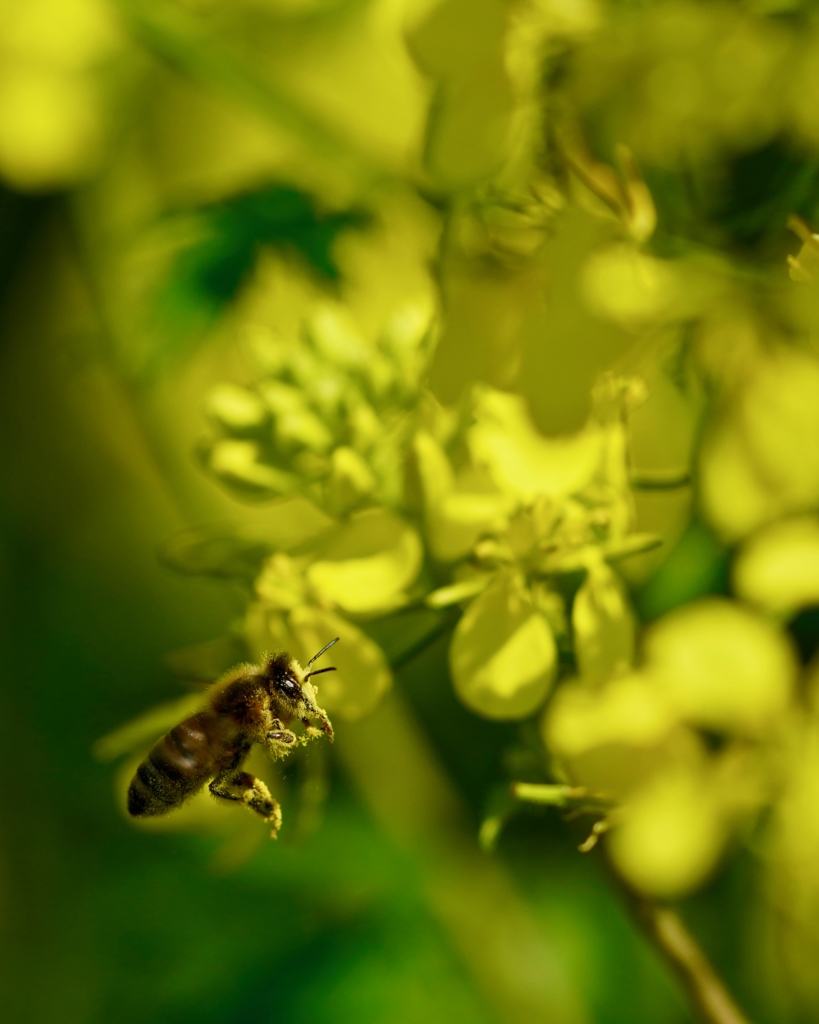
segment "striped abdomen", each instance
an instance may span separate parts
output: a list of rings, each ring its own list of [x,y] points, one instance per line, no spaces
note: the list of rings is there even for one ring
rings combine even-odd
[[[245,752],[239,744],[226,743],[219,719],[211,712],[203,710],[182,722],[156,743],[137,770],[128,791],[128,812],[133,816],[143,817],[160,815],[178,806],[200,789],[210,779],[234,762],[238,765]]]

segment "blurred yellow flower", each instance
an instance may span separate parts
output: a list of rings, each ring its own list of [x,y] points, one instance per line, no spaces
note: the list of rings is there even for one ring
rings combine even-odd
[[[106,95],[103,65],[115,56],[121,41],[115,14],[104,0],[34,0],[21,4],[6,0],[0,9],[0,174],[16,187],[27,190],[54,189],[76,181],[96,168],[107,132],[110,100]]]
[[[769,621],[733,602],[716,597],[684,606],[653,625],[646,633],[643,643],[646,671],[655,685],[687,721],[721,731],[758,736],[777,729],[793,697],[797,668],[795,653],[785,634]]]

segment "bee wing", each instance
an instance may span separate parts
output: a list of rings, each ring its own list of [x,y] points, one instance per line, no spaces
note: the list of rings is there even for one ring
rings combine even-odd
[[[176,650],[167,654],[163,660],[166,666],[179,681],[190,688],[200,689],[208,686],[221,677],[231,668],[246,658],[247,652],[242,640],[230,635],[225,635],[209,641]]]
[[[191,694],[179,700],[160,705],[124,725],[98,740],[93,749],[94,754],[100,761],[111,761],[122,755],[144,747],[196,712],[201,706],[203,702],[200,694]]]
[[[207,688],[215,682],[215,678],[211,679],[204,679],[186,678],[182,676],[178,676],[177,681],[187,689],[194,691],[201,691]]]

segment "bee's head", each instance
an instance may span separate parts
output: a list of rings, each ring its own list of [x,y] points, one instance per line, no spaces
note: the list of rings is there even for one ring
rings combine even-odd
[[[264,673],[271,695],[288,707],[294,710],[304,699],[304,693],[302,684],[303,674],[298,663],[287,654],[283,652],[267,657],[264,663]]]
[[[315,673],[309,671],[310,663],[306,674],[297,661],[284,651],[267,657],[264,661],[264,673],[271,696],[292,718],[298,718],[307,727],[314,720],[322,731],[333,741],[333,729],[327,714],[317,705],[315,689],[307,680]]]

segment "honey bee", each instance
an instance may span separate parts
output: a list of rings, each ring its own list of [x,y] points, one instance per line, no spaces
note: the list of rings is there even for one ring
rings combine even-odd
[[[310,671],[312,664],[340,639],[336,637],[309,660],[306,671],[285,651],[265,656],[261,665],[242,664],[229,671],[209,688],[204,708],[179,724],[155,744],[138,768],[128,790],[127,809],[132,817],[150,817],[165,814],[183,803],[210,780],[209,791],[219,799],[240,803],[272,826],[271,837],[276,838],[282,820],[281,809],[263,781],[240,769],[254,742],[263,745],[274,760],[286,757],[298,743],[324,734],[333,741],[333,729],[326,712],[317,705],[315,688],[309,681],[311,676],[335,670],[334,666]],[[287,727],[296,719],[306,728],[301,738]]]

